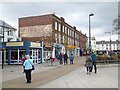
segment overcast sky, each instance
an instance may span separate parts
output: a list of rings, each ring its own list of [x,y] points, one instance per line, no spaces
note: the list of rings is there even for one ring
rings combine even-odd
[[[113,25],[113,20],[117,18],[118,16],[118,3],[116,2],[6,2],[4,3],[0,3],[1,4],[0,7],[2,10],[0,15],[1,17],[0,19],[3,20],[17,29],[18,29],[18,18],[32,16],[42,15],[49,14],[54,12],[58,17],[64,17],[65,21],[72,26],[76,26],[77,30],[81,30],[84,35],[86,33],[88,37],[89,32],[88,27],[89,23],[88,22],[88,18],[90,13],[92,13],[95,15],[90,17],[91,21],[91,36],[95,36],[95,37],[97,41],[104,40],[109,40],[110,38],[110,34],[105,34],[105,32],[112,32],[113,28],[112,23]],[[112,35],[112,40],[114,40],[118,39],[116,35]]]

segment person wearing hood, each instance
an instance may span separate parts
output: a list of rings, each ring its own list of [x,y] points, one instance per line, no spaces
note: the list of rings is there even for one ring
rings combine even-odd
[[[74,55],[72,53],[70,56],[70,65],[73,64],[74,59]]]

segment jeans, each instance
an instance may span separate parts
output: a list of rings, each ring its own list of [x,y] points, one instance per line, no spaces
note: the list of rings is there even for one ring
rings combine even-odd
[[[73,64],[73,60],[70,60],[70,64]]]

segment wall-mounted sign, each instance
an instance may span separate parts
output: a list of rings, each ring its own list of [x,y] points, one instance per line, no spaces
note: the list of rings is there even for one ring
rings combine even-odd
[[[77,46],[68,45],[67,48],[73,49],[77,48]]]
[[[40,43],[31,42],[31,46],[36,47],[40,47],[41,46]]]
[[[6,46],[23,46],[23,42],[8,42],[7,41]]]

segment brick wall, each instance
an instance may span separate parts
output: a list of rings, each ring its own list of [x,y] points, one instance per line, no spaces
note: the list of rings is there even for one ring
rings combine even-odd
[[[24,38],[25,37],[45,37],[53,35],[52,34],[52,25],[38,25],[40,26],[35,26],[21,27],[19,28],[20,32],[20,37]]]
[[[49,14],[49,15],[35,16],[28,17],[20,18],[19,19],[19,27],[33,26],[39,25],[43,25],[52,24],[52,14]]]

